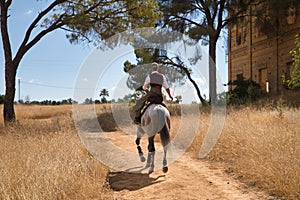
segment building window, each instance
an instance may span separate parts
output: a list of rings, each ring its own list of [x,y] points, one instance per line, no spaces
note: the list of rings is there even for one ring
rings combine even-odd
[[[290,25],[295,23],[296,19],[296,7],[294,6],[292,6],[288,8],[287,13],[287,24],[288,24]]]
[[[291,79],[291,75],[293,70],[294,65],[293,67],[293,62],[289,62],[287,63],[286,64],[285,71],[284,72],[284,76],[286,80],[290,80]]]
[[[240,45],[242,41],[242,37],[241,30],[239,27],[237,27],[236,32],[236,44],[239,45]]]
[[[284,81],[282,81],[282,84],[284,88],[288,89],[288,85],[286,81],[291,79],[291,77],[294,66],[293,67],[293,62],[291,61],[292,62],[287,62],[285,68],[282,72],[282,77]]]
[[[239,26],[241,27],[237,27],[236,32],[236,43],[237,45],[241,45],[241,44],[245,43],[246,39],[246,27]]]
[[[236,26],[236,43],[237,45],[241,45],[241,44],[245,43],[246,39],[247,32],[247,28],[246,24],[247,24],[244,18],[241,18]]]

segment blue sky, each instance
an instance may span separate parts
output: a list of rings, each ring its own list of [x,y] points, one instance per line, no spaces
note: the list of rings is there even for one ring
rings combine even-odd
[[[92,49],[81,45],[71,45],[67,39],[66,39],[64,31],[57,30],[51,33],[44,38],[41,39],[24,57],[20,64],[17,75],[21,80],[21,99],[23,99],[27,96],[29,96],[31,100],[39,100],[48,99],[59,100],[72,97],[73,90],[60,88],[45,87],[32,84],[39,84],[68,87],[72,87],[74,83],[74,79],[80,66],[84,59]],[[9,23],[9,32],[13,53],[14,55],[25,34],[25,31],[29,25],[36,16],[38,12],[44,8],[50,2],[46,1],[25,0],[27,1],[13,1],[10,12]],[[4,94],[4,66],[2,68],[1,72],[0,93]],[[1,41],[0,60],[3,66],[4,63],[3,54],[2,43]],[[16,99],[18,99],[18,95],[16,95]]]
[[[21,81],[21,99],[29,98],[31,100],[43,100],[47,99],[56,100],[61,100],[73,97],[73,87],[75,87],[79,71],[86,63],[90,62],[91,57],[96,51],[94,46],[80,45],[71,45],[65,36],[65,32],[61,30],[57,30],[42,38],[24,57],[20,64],[18,71],[17,76]],[[13,1],[10,12],[9,23],[9,31],[13,54],[14,55],[24,36],[26,29],[39,12],[51,2],[47,1],[25,0],[27,1]],[[127,49],[123,55],[116,59],[112,58],[109,69],[105,71],[105,78],[99,77],[93,98],[97,98],[99,89],[104,88],[108,89],[112,98],[116,98],[125,94],[128,90],[116,90],[116,87],[123,84],[125,75],[122,63],[126,60],[134,61],[133,50]],[[222,70],[221,73],[224,84],[227,80],[227,73],[225,59],[221,43],[218,48],[219,49],[217,65]],[[2,41],[0,47],[0,62],[2,65],[2,69],[0,72],[0,94],[4,94],[4,63]],[[101,57],[97,57],[95,66],[102,62]],[[176,89],[175,95],[182,95],[180,90]],[[198,76],[194,76],[199,82],[204,81]],[[16,99],[18,101],[18,88],[17,86]]]

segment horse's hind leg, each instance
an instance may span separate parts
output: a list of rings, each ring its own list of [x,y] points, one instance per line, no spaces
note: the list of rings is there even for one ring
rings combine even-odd
[[[148,155],[146,167],[150,167],[149,170],[149,174],[153,172],[154,170],[154,163],[155,151],[154,140],[154,136],[150,137],[148,139]]]
[[[168,172],[168,167],[167,160],[166,155],[167,157],[167,152],[170,141],[170,136],[169,132],[170,133],[169,129],[170,125],[170,121],[171,120],[167,119],[167,125],[166,123],[160,132],[161,142],[163,146],[164,155],[163,156],[163,167],[162,171],[165,173]]]
[[[143,162],[146,160],[143,153],[142,149],[140,145],[140,141],[143,134],[143,132],[139,130],[138,129],[136,141],[135,142],[137,146],[138,154],[139,152],[140,161]]]
[[[166,157],[167,151],[165,147],[164,146],[164,150],[163,163],[163,169],[162,169],[164,173],[167,173],[168,171],[168,166]]]

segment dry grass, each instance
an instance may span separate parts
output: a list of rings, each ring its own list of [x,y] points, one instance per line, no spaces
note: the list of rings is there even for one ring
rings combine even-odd
[[[71,115],[71,113],[72,105],[67,105],[55,106],[47,105],[43,106],[35,105],[17,105],[15,111],[16,109],[16,115],[18,118],[19,119],[45,119],[57,116],[64,115]]]
[[[50,107],[27,107],[27,112],[24,106],[17,106],[16,109],[20,114],[19,123],[13,127],[0,128],[0,199],[100,199],[106,196],[110,196],[110,191],[103,189],[103,184],[107,176],[108,169],[92,157],[89,154],[82,145],[80,140],[77,135],[70,114],[62,115],[62,111],[68,108],[63,106],[48,108]],[[43,115],[39,112],[49,112]],[[50,118],[44,119],[47,114]],[[33,113],[38,114],[35,117]]]
[[[13,127],[0,129],[0,199],[95,199],[111,196],[111,191],[103,189],[103,185],[108,169],[91,157],[82,145],[76,133],[71,116],[71,106],[17,106],[16,109],[19,125]],[[283,196],[287,199],[300,199],[300,110],[290,110],[283,107],[278,109],[266,108],[260,110],[250,107],[236,109],[232,108],[228,109],[225,125],[218,143],[207,158],[214,162],[224,162],[227,171],[235,177],[249,184],[259,187],[275,196]],[[197,158],[201,144],[210,123],[209,107],[200,114],[200,126],[196,137],[189,151]],[[173,112],[171,133],[173,138],[182,122],[182,113],[175,104],[168,108]],[[98,121],[102,123],[112,118],[110,105],[96,105],[95,109],[98,116]],[[127,108],[118,108],[116,112],[121,116]],[[116,128],[116,123],[110,122],[111,127]],[[185,127],[192,127],[195,125],[187,123]],[[189,128],[182,131],[188,133]]]
[[[247,183],[261,188],[266,191],[271,195],[278,196],[282,196],[288,199],[300,199],[300,110],[264,109],[259,110],[249,107],[239,109],[229,109],[224,127],[220,139],[214,149],[209,155],[208,160],[226,162],[227,171],[236,177]],[[201,127],[199,131],[198,136],[195,140],[190,150],[197,156],[203,139],[203,136],[207,129],[207,124],[209,124],[209,116],[206,114],[200,119],[206,123],[201,123]]]

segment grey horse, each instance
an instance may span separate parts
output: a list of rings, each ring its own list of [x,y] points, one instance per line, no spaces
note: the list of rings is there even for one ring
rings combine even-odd
[[[166,160],[167,151],[170,141],[170,114],[166,107],[162,105],[158,104],[152,104],[147,107],[141,119],[141,124],[138,126],[137,133],[136,143],[141,162],[143,162],[146,160],[143,153],[142,149],[140,145],[140,141],[143,135],[146,133],[148,137],[148,154],[146,168],[150,167],[149,168],[149,174],[154,171],[154,162],[155,152],[154,139],[156,134],[159,133],[164,152],[163,157],[163,171],[165,174],[168,170],[167,159]]]

